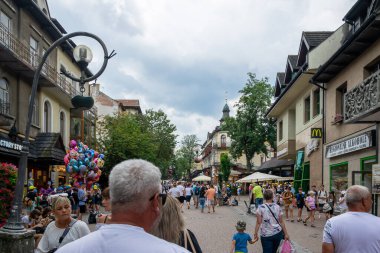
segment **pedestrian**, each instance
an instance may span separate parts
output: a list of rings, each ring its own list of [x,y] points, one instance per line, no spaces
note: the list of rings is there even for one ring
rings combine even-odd
[[[215,195],[216,193],[213,185],[211,185],[209,189],[205,192],[205,196],[207,199],[208,214],[211,210],[211,206],[214,214],[215,212]]]
[[[81,220],[84,213],[86,213],[86,204],[87,198],[86,187],[85,183],[82,183],[78,191],[78,198],[79,202],[78,203],[79,209],[79,213],[78,220]]]
[[[195,207],[197,209],[199,205],[200,189],[199,183],[196,183],[195,187],[193,188],[194,194],[193,198]]]
[[[71,207],[70,200],[66,197],[60,196],[58,195],[52,199],[52,211],[55,217],[55,221],[50,223],[46,228],[44,233],[36,249],[35,253],[40,253],[55,252],[51,250],[61,249],[61,247],[89,234],[90,230],[85,222],[71,218]]]
[[[190,209],[190,204],[191,198],[193,194],[193,188],[191,187],[191,183],[187,183],[187,185],[185,189],[185,196],[187,207],[187,209]]]
[[[310,218],[311,223],[311,227],[315,227],[314,223],[315,217],[314,217],[316,209],[315,194],[312,190],[308,192],[309,196],[305,198],[305,205],[307,209],[308,213],[308,217],[303,221],[304,225],[307,226],[307,222]]]
[[[234,234],[232,240],[232,244],[230,252],[233,253],[248,253],[248,243],[253,244],[257,241],[257,238],[254,242],[249,234],[244,232],[246,229],[246,222],[239,220],[237,223],[236,227],[237,233]]]
[[[199,202],[201,209],[202,214],[204,211],[206,201],[205,197],[206,189],[203,183],[201,187],[200,186]]]
[[[255,205],[256,209],[257,209],[259,205],[263,204],[263,192],[262,188],[257,181],[256,184],[252,191],[254,195],[255,203]]]
[[[165,203],[162,208],[160,222],[154,226],[151,233],[156,236],[160,238],[169,242],[174,243],[181,246],[194,253],[203,253],[196,238],[193,232],[186,228],[183,216],[180,210],[178,200],[170,196],[167,196]]]
[[[161,210],[165,200],[166,194],[161,193],[161,174],[159,169],[149,162],[138,159],[133,159],[122,162],[116,165],[111,171],[109,178],[109,182],[112,212],[112,223],[105,226],[87,236],[66,245],[57,251],[57,253],[112,253],[127,252],[184,253],[189,251],[179,246],[149,234],[154,224],[158,222]]]
[[[290,213],[290,218],[291,222],[294,222],[293,213],[292,201],[294,197],[293,193],[291,192],[291,188],[288,186],[285,191],[282,195],[282,197],[284,204],[285,209],[286,221],[289,221],[289,211]]]
[[[346,212],[348,207],[346,203],[346,196],[345,198],[346,191],[341,191],[341,194],[338,201],[338,206],[341,214]]]
[[[322,185],[321,184],[320,189],[317,194],[318,205],[318,209],[319,213],[318,216],[319,220],[322,212],[323,214],[323,206],[327,203],[327,199],[329,195],[327,191],[324,189],[324,185]],[[326,212],[325,215],[326,220],[328,219],[328,215]]]
[[[335,196],[333,191],[331,191],[327,199],[327,203],[328,205],[326,209],[326,203],[323,208],[323,212],[324,212],[326,216],[326,220],[332,218],[334,211],[335,200]]]
[[[277,250],[282,239],[289,240],[289,236],[284,222],[282,216],[283,215],[281,207],[273,202],[273,194],[272,190],[267,190],[264,192],[265,204],[260,205],[256,212],[257,219],[256,224],[254,238],[256,241],[258,238],[258,232],[260,228],[261,238],[260,236],[263,252],[264,253],[275,253]]]
[[[178,197],[180,204],[181,212],[183,212],[183,206],[185,199],[185,187],[183,186],[181,181],[178,181],[177,184],[177,188],[176,186],[178,193],[179,191],[179,199]]]
[[[240,196],[242,192],[242,190],[241,185],[238,185],[237,189],[237,193],[238,201],[240,201]]]
[[[347,253],[366,252],[371,253],[380,252],[380,218],[369,213],[372,207],[372,195],[366,186],[354,185],[347,189],[346,196],[346,201],[348,209],[348,212],[330,219],[326,223],[324,227],[322,251],[324,253]]]
[[[306,197],[304,193],[303,192],[302,187],[298,188],[298,193],[296,195],[296,203],[298,211],[297,218],[297,222],[303,221],[302,220],[302,211],[305,204],[305,197]]]
[[[96,229],[97,230],[102,226],[106,224],[109,224],[111,221],[112,216],[109,213],[111,211],[110,198],[109,187],[108,187],[104,189],[101,194],[102,198],[102,205],[104,206],[104,210],[108,213],[102,214],[99,214],[97,218]]]

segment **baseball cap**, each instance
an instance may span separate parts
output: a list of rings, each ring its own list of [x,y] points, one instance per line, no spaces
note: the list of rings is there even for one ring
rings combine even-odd
[[[34,190],[35,188],[33,185],[31,186],[29,186],[29,190]]]
[[[240,220],[237,222],[236,229],[242,230],[245,230],[246,228],[246,222],[241,220]]]
[[[93,189],[96,190],[98,189],[98,186],[96,185],[94,185]]]

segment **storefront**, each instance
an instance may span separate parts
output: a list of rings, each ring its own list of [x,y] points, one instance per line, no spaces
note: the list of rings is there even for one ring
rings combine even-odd
[[[340,198],[341,192],[347,190],[348,187],[352,185],[362,185],[368,187],[371,191],[372,187],[372,165],[377,164],[376,149],[376,130],[368,130],[346,137],[326,146],[325,153],[326,160],[328,163],[326,167],[329,169],[328,178],[329,186],[331,191],[335,192],[336,200]],[[377,210],[377,202],[374,198],[374,206],[373,210]]]

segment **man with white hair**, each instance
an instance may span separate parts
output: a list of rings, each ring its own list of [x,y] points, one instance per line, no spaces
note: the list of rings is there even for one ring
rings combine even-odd
[[[332,218],[327,221],[324,228],[322,251],[324,253],[354,253],[358,252],[365,253],[380,252],[380,218],[369,213],[372,206],[372,197],[367,187],[356,185],[352,185],[346,192],[346,201],[348,208],[348,212]]]
[[[112,218],[111,223],[101,227],[100,229],[59,249],[56,253],[83,253],[87,252],[98,253],[140,252],[165,253],[189,253],[186,249],[158,238],[148,233],[159,219],[160,211],[166,200],[166,195],[161,193],[161,174],[159,169],[149,162],[142,160],[127,160],[116,165],[112,170],[109,179],[110,197],[112,209]]]

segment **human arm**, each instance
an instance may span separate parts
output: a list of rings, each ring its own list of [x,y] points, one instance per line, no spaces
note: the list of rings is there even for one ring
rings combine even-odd
[[[232,245],[231,246],[230,253],[234,253],[236,242],[236,240],[232,240]]]
[[[334,253],[334,251],[335,249],[333,244],[331,243],[325,243],[325,241],[322,245],[322,253]]]
[[[258,240],[258,232],[260,227],[262,223],[262,216],[259,214],[255,214],[257,215],[257,219],[255,228],[254,237],[255,240]]]

